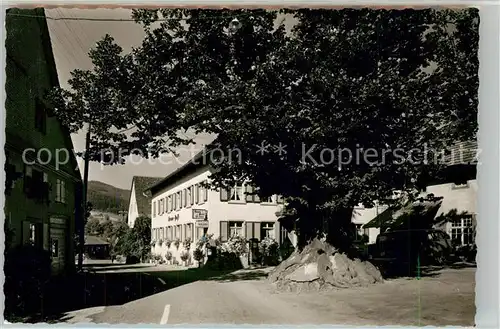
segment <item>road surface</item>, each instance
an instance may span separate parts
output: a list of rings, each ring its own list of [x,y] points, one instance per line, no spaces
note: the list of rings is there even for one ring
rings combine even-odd
[[[269,283],[262,279],[233,281],[229,282],[213,281],[199,281],[188,284],[119,306],[111,306],[86,310],[66,323],[91,322],[101,324],[197,324],[279,324],[302,325],[341,324],[361,326],[366,325],[397,325],[470,326],[474,325],[474,277],[475,269],[446,270],[438,276],[420,279],[398,279],[364,288],[354,288],[330,292],[301,294],[291,293],[277,293]]]

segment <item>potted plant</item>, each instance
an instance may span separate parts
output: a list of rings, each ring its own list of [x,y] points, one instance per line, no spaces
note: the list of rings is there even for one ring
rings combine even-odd
[[[174,240],[174,245],[178,251],[180,244],[180,239],[178,238],[176,238],[175,242]]]
[[[166,247],[169,248],[170,248],[171,244],[171,240],[170,239],[166,239],[165,242]]]
[[[238,236],[234,236],[224,243],[221,247],[222,252],[235,254],[239,259],[243,268],[249,268],[248,253],[247,242],[245,238]]]
[[[151,244],[152,248],[153,247],[156,245],[156,241],[154,240],[152,240],[150,244]]]
[[[186,238],[183,243],[183,246],[185,250],[190,250],[191,244],[191,238]]]
[[[163,243],[163,239],[159,239],[158,244],[159,242],[159,244],[161,247]]]
[[[169,251],[167,251],[165,257],[165,258],[169,264],[172,264],[172,253]]]
[[[183,251],[182,253],[181,251],[180,258],[183,263],[184,261],[184,265],[187,266],[188,266],[187,262],[189,257],[189,252],[185,251]]]
[[[203,252],[200,248],[196,248],[193,252],[193,257],[198,263],[198,267],[199,267],[203,264],[204,256]]]

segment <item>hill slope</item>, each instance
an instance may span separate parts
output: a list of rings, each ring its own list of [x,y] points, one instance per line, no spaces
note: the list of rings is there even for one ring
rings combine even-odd
[[[89,181],[88,190],[88,201],[91,202],[95,211],[108,212],[118,214],[119,211],[127,211],[128,207],[129,197],[130,191],[128,190],[117,188],[111,185],[107,184],[97,181]]]

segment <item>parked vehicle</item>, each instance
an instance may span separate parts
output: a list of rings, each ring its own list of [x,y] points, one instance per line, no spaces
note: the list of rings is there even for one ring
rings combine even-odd
[[[383,272],[387,274],[391,273],[403,275],[414,275],[418,266],[438,265],[442,265],[449,261],[453,258],[453,250],[450,237],[443,231],[432,229],[423,229],[421,230],[401,230],[382,233],[377,236],[376,243],[371,249],[369,258],[374,264],[379,266]]]

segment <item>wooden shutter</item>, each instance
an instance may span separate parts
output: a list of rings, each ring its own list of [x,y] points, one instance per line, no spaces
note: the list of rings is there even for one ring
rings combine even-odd
[[[49,225],[45,223],[43,225],[43,231],[42,235],[43,239],[43,249],[45,250],[49,250]]]
[[[245,198],[246,202],[253,202],[253,195],[251,194],[253,191],[253,187],[251,185],[247,184],[245,186]]]
[[[229,200],[229,191],[227,189],[223,188],[221,188],[220,191],[220,201],[223,201],[224,202]]]
[[[203,190],[204,197],[203,195],[204,201],[206,201],[208,200],[208,185],[206,185]],[[205,181],[205,184],[208,184],[208,181]]]
[[[220,224],[220,236],[222,241],[227,241],[228,239],[229,232],[228,231],[228,222],[226,221],[221,221]]]
[[[274,224],[275,239],[279,244],[280,239],[280,235],[281,231],[280,228],[280,224],[277,220]]]
[[[254,238],[259,239],[257,240],[261,240],[261,224],[260,222],[256,222],[255,224],[254,222]]]

